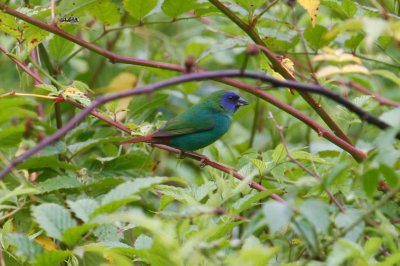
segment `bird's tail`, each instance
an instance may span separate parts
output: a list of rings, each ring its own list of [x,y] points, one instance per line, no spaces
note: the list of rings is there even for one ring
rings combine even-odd
[[[143,136],[134,138],[124,141],[123,141],[119,143],[120,145],[133,143],[148,142],[152,139],[152,136],[150,135],[146,135],[148,136]]]

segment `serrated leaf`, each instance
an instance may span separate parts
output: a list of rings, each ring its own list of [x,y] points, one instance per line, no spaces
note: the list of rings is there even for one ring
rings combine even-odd
[[[298,0],[297,2],[305,9],[306,9],[311,18],[312,25],[315,26],[316,23],[317,13],[320,3],[320,0]]]
[[[289,225],[291,217],[292,217],[293,210],[292,209],[287,203],[283,203],[275,201],[269,201],[263,205],[263,212],[269,228],[271,232],[271,233],[275,233],[285,228]]]
[[[194,0],[177,1],[175,0],[165,0],[162,5],[161,7],[164,13],[169,16],[172,17],[176,17],[183,13],[195,8],[196,6],[196,1]]]
[[[59,176],[52,178],[50,178],[45,181],[38,183],[38,187],[44,192],[49,192],[62,189],[75,188],[80,187],[81,183],[75,176],[71,176],[63,175],[64,176]]]
[[[123,0],[123,5],[126,11],[133,17],[138,20],[142,20],[148,13],[156,7],[158,0]]]
[[[38,206],[32,206],[32,214],[36,221],[42,229],[46,232],[48,236],[55,238],[62,241],[62,234],[64,230],[71,227],[76,226],[76,222],[72,218],[68,210],[62,206],[57,204],[51,203],[45,203]]]
[[[7,240],[9,244],[16,247],[15,254],[18,256],[24,257],[30,261],[33,261],[36,257],[42,253],[43,253],[43,248],[38,244],[26,236],[22,234],[16,233],[11,233],[6,235]]]
[[[143,190],[151,187],[157,184],[159,184],[166,180],[165,178],[161,177],[146,177],[144,178],[137,178],[133,181],[126,182],[117,186],[117,187],[113,189],[103,197],[102,202],[101,204],[104,205],[111,202],[122,199],[131,197]]]
[[[90,199],[79,199],[75,201],[69,201],[68,199],[67,203],[68,205],[78,218],[79,218],[83,221],[86,222],[88,221],[90,216],[95,210],[99,205],[96,200]]]

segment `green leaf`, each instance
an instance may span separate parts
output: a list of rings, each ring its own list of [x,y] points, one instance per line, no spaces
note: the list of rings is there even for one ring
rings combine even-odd
[[[326,41],[323,37],[328,30],[323,26],[319,25],[317,25],[314,27],[311,26],[313,25],[309,25],[304,32],[304,37],[305,39],[311,47],[315,49],[319,49],[326,45],[327,43],[327,39]]]
[[[21,33],[19,28],[17,22],[16,18],[1,11],[0,12],[0,30],[16,38],[20,38],[21,37]]]
[[[108,0],[98,0],[88,6],[87,9],[91,14],[101,21],[106,25],[109,25],[114,24],[120,21],[121,17],[121,15],[117,7],[112,1]]]
[[[242,197],[232,205],[232,207],[234,211],[234,213],[240,213],[253,207],[255,207],[260,204],[259,201],[269,196],[276,191],[270,190],[265,190],[267,191],[256,192],[254,191]]]
[[[322,233],[327,233],[328,228],[330,223],[328,210],[329,206],[326,204],[318,200],[310,200],[312,199],[304,201],[300,207],[300,211],[303,216],[316,228],[317,232]]]
[[[23,257],[29,260],[29,261],[33,261],[36,257],[42,253],[43,253],[43,248],[38,244],[26,236],[22,234],[16,233],[6,234],[7,242],[8,240],[9,244],[16,247],[15,254],[18,256]]]
[[[166,94],[158,93],[152,95],[150,101],[147,96],[143,95],[139,95],[134,97],[131,101],[128,108],[129,110],[128,112],[129,116],[133,118],[133,122],[137,124],[149,119],[155,115],[157,111],[157,107],[162,106],[166,101],[168,97]]]
[[[342,7],[341,9],[346,16],[349,17],[349,18],[354,16],[357,11],[357,7],[354,1],[352,0],[343,0],[341,6]]]
[[[72,255],[72,251],[54,250],[50,250],[52,251],[47,251],[42,254],[38,256],[34,266],[52,266],[59,265],[67,259],[67,257]]]
[[[372,70],[371,73],[375,75],[378,75],[387,79],[391,81],[397,85],[398,86],[400,86],[400,76],[399,78],[396,74],[391,71],[386,70],[382,69],[378,69],[376,70]]]
[[[363,189],[366,195],[371,198],[376,190],[379,182],[379,170],[377,169],[371,169],[364,174],[362,178]]]
[[[74,43],[70,41],[56,35],[49,41],[48,45],[48,49],[49,53],[55,60],[60,61],[65,58],[72,52],[74,47]],[[55,89],[55,93],[57,93],[57,89]],[[50,86],[52,85],[47,85]]]
[[[93,217],[99,214],[106,213],[111,213],[115,211],[121,207],[125,205],[134,201],[139,201],[140,199],[140,197],[136,196],[132,196],[132,197],[120,199],[121,200],[115,200],[111,202],[104,204],[96,208],[90,215],[90,217]]]
[[[48,91],[52,93],[58,93],[58,91],[56,87],[52,85],[48,84],[38,84],[34,86],[36,87],[34,88],[42,89]]]
[[[42,229],[46,232],[48,236],[55,238],[62,241],[62,234],[64,230],[71,227],[76,226],[76,222],[72,218],[68,210],[62,206],[52,203],[45,203],[38,206],[32,206],[32,214],[36,221]]]
[[[115,201],[131,197],[143,190],[150,188],[167,180],[162,177],[146,177],[142,178],[137,178],[133,181],[126,182],[119,185],[104,196],[102,200],[102,205]]]
[[[9,127],[2,129],[0,127],[0,146],[2,147],[6,147],[15,146],[19,143],[21,142],[25,128],[23,124],[19,124],[21,125]]]
[[[79,199],[75,201],[69,201],[68,199],[67,203],[68,205],[78,218],[79,218],[83,221],[86,222],[88,221],[90,216],[95,210],[99,205],[96,200],[90,199]]]
[[[156,7],[158,0],[123,0],[123,5],[126,11],[133,17],[138,20],[142,20],[150,11]]]
[[[255,12],[253,11],[257,9],[266,2],[262,0],[235,0],[236,3],[245,9],[250,12]]]
[[[275,201],[269,201],[263,205],[263,212],[269,228],[272,234],[277,232],[285,228],[289,225],[291,217],[292,217],[293,210],[292,209],[287,203],[283,203]]]
[[[384,239],[377,237],[370,237],[366,242],[364,248],[365,254],[371,258],[373,258],[379,251],[380,245],[381,247],[382,241]]]
[[[91,229],[97,226],[97,224],[83,224],[81,225],[68,228],[65,230],[64,231],[62,235],[62,241],[69,246],[73,246],[74,245],[80,240],[81,240],[81,236]]]
[[[272,160],[274,163],[278,163],[284,160],[285,159],[287,154],[284,146],[282,145],[284,144],[278,144],[274,150],[273,154],[272,155]]]
[[[68,146],[68,149],[71,153],[76,154],[89,150],[90,148],[97,147],[102,144],[106,143],[110,143],[120,141],[124,138],[121,137],[106,137],[108,138],[91,139],[81,142],[77,142],[72,144]]]
[[[398,184],[399,182],[399,178],[394,169],[390,167],[383,163],[381,163],[379,167],[380,172],[382,173],[386,181],[391,188],[395,188]]]
[[[195,8],[196,6],[196,1],[194,0],[177,1],[175,0],[164,0],[164,1],[161,7],[164,13],[169,16],[172,17],[176,17],[183,13]]]
[[[51,192],[56,190],[74,188],[80,187],[81,183],[79,181],[75,176],[71,176],[63,175],[64,176],[59,176],[52,178],[50,178],[42,182],[38,183],[38,187],[44,192]]]
[[[50,155],[52,156],[44,156],[34,157],[27,160],[17,166],[17,169],[39,169],[44,168],[57,169],[77,169],[76,165],[65,162],[59,160],[54,156]]]
[[[349,226],[353,226],[354,222],[358,221],[361,215],[360,211],[355,209],[351,209],[349,208],[343,213],[339,213],[335,219],[335,224],[338,228],[343,229],[345,229],[349,227]],[[360,221],[357,225],[353,227],[350,231],[346,233],[345,238],[346,239],[352,241],[357,241],[358,239],[361,235],[363,231],[364,227],[364,222]]]

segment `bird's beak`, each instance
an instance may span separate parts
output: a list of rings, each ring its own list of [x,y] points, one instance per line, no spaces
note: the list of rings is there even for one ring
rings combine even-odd
[[[241,98],[239,98],[239,100],[237,102],[238,105],[241,106],[248,105],[248,103],[245,99]]]

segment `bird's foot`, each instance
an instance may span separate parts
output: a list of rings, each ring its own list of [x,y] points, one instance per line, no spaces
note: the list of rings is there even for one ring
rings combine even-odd
[[[200,161],[200,168],[205,168],[203,167],[207,166],[207,162],[205,162],[209,159],[208,158],[204,156]]]
[[[185,152],[181,150],[180,150],[178,155],[178,159],[184,159],[185,157]]]

